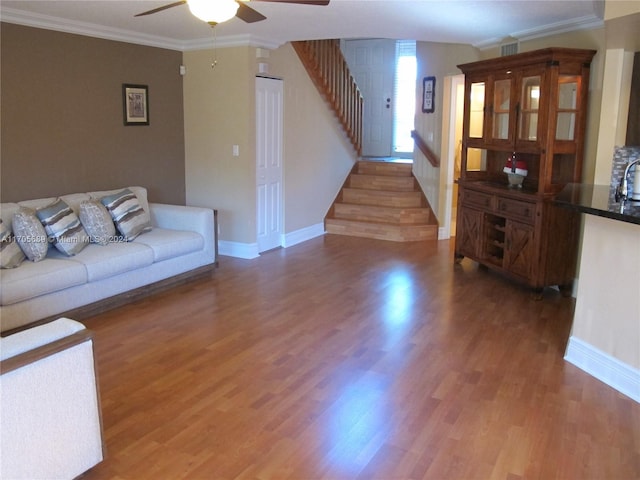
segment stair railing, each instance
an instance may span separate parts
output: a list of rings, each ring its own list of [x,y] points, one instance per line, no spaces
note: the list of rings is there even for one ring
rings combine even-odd
[[[357,155],[361,155],[362,147],[362,131],[363,99],[339,46],[339,40],[315,40],[313,41],[300,41],[292,42],[293,47],[301,60],[316,87],[332,108],[356,151]]]
[[[418,148],[428,160],[432,166],[436,168],[440,167],[440,158],[431,150],[426,142],[419,134],[416,130],[412,130],[411,135],[415,143]]]

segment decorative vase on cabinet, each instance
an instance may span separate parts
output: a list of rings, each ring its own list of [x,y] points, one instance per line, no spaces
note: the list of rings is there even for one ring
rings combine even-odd
[[[579,222],[577,214],[553,205],[553,198],[566,184],[581,181],[590,63],[596,51],[590,50],[559,48],[548,48],[458,66],[465,75],[465,91],[461,172],[458,181],[458,205],[455,255],[457,262],[466,257],[532,287],[539,299],[544,286],[558,285],[564,294],[570,294],[575,273]]]

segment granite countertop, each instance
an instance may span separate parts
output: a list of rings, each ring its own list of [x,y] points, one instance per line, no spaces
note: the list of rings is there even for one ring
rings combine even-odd
[[[616,202],[614,197],[615,193],[615,189],[609,185],[600,185],[578,184],[574,183],[566,185],[562,191],[555,198],[555,203],[561,206],[574,209],[580,212],[640,225],[640,202],[635,202],[629,201],[623,202]]]

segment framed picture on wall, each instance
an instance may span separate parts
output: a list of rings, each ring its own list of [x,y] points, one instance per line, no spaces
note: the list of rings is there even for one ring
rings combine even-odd
[[[422,113],[433,113],[435,110],[434,100],[435,92],[435,82],[436,80],[434,76],[429,76],[423,78],[423,92]]]
[[[148,86],[144,85],[122,84],[124,126],[139,125],[149,125],[149,111]]]

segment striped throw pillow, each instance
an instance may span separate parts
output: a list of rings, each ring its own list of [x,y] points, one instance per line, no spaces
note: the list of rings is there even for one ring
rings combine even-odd
[[[44,227],[49,239],[58,250],[66,255],[71,256],[75,255],[81,251],[89,242],[89,238],[78,217],[69,206],[62,199],[58,199],[51,204],[36,211],[36,215]]]
[[[16,268],[25,260],[25,256],[19,245],[17,243],[14,236],[5,223],[0,218],[0,267],[3,269]]]
[[[124,238],[128,241],[132,240],[142,233],[151,230],[151,223],[149,214],[142,208],[135,194],[127,188],[115,194],[106,196],[100,199],[101,203],[107,208],[118,230]]]

